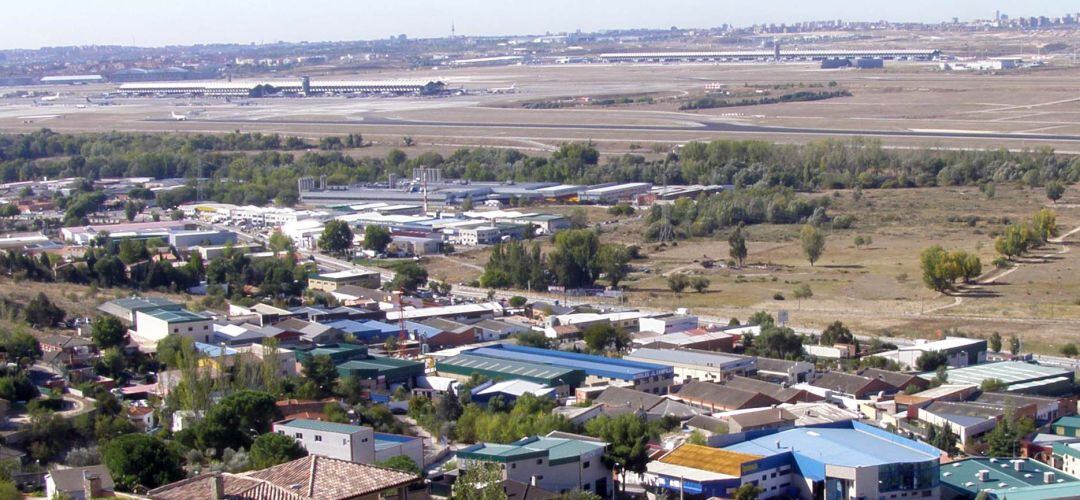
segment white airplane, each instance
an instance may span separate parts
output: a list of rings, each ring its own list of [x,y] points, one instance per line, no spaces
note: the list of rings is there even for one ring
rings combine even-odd
[[[487,89],[488,93],[497,94],[506,94],[517,93],[516,84],[514,82],[511,86],[507,87],[503,87],[491,88]]]
[[[188,117],[187,115],[179,114],[175,112],[171,112],[170,115],[173,120],[178,121],[187,121]]]
[[[58,92],[54,94],[55,95],[41,97],[39,100],[43,102],[52,102],[58,100],[60,97],[60,93]]]

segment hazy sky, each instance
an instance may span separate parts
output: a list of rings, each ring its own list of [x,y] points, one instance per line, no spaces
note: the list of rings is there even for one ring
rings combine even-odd
[[[89,44],[114,44],[150,46],[219,42],[315,41],[373,39],[401,33],[414,37],[448,36],[452,22],[460,35],[525,34],[566,31],[642,27],[712,27],[726,23],[735,25],[829,19],[866,20],[939,21],[958,17],[962,19],[988,19],[996,8],[1011,16],[1034,15],[1057,16],[1080,9],[1075,0],[888,0],[761,0],[755,2],[720,0],[273,0],[26,0],[6,2],[0,14],[0,49]]]

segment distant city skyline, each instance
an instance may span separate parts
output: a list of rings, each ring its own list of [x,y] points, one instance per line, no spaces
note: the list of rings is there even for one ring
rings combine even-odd
[[[0,33],[0,49],[33,49],[45,46],[100,45],[162,46],[219,43],[268,43],[275,42],[373,40],[404,33],[411,38],[446,37],[454,24],[457,35],[533,35],[547,33],[642,28],[709,28],[728,24],[736,26],[840,19],[850,21],[942,22],[956,17],[961,20],[990,19],[997,10],[1014,18],[1024,16],[1060,16],[1080,11],[1076,2],[1062,0],[985,2],[977,0],[882,2],[843,0],[775,0],[753,3],[718,0],[550,0],[528,3],[517,0],[436,0],[356,1],[309,0],[304,2],[267,0],[256,2],[193,0],[172,3],[161,0],[113,0],[93,3],[83,0],[45,0],[37,2],[16,2],[4,7],[5,24]]]

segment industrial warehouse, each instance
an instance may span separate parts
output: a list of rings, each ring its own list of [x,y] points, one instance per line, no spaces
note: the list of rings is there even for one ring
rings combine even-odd
[[[817,61],[831,59],[863,59],[870,58],[896,60],[928,61],[936,59],[942,53],[936,49],[882,49],[860,50],[784,50],[778,45],[771,50],[743,51],[655,52],[600,53],[596,56],[600,61],[609,63],[620,62],[719,62],[742,61]]]

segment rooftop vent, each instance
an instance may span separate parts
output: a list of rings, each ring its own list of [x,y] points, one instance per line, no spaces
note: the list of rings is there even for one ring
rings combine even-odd
[[[988,481],[989,479],[989,470],[983,469],[984,470],[979,470],[976,475],[976,478],[980,481]]]

